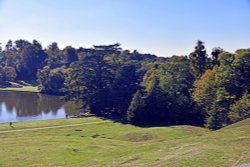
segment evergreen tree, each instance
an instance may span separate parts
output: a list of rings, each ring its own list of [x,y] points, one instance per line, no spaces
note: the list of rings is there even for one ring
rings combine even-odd
[[[204,42],[200,41],[198,41],[196,47],[195,46],[195,51],[190,54],[189,57],[190,61],[190,65],[193,75],[197,78],[201,76],[209,66],[208,64],[208,60],[204,44]]]
[[[223,53],[224,51],[222,48],[218,47],[212,49],[212,54],[211,52],[212,56],[212,65],[214,66],[218,64],[218,60],[219,54]]]
[[[96,46],[95,49],[91,50],[91,54],[84,56],[81,60],[77,62],[72,65],[73,70],[71,71],[70,76],[67,80],[67,93],[68,99],[80,100],[87,104],[90,108],[91,112],[95,114],[105,114],[108,109],[109,109],[109,105],[110,89],[114,80],[115,73],[114,68],[111,62],[106,59],[107,54],[111,54],[117,51],[116,48],[118,46],[114,45],[115,48],[107,47],[108,50],[103,50],[103,48],[106,48],[105,46]]]
[[[112,107],[111,107],[113,112],[116,114],[121,114],[119,115],[125,116],[134,93],[139,89],[138,76],[136,72],[136,68],[134,64],[126,64],[124,65],[120,64],[121,67],[118,67],[118,70],[116,70],[116,74],[111,89],[111,95],[109,100]]]
[[[77,53],[75,49],[73,47],[69,46],[68,46],[64,48],[62,52],[63,53],[64,61],[66,66],[69,67],[71,63],[77,61],[78,59]]]
[[[128,109],[127,114],[127,120],[131,122],[131,123],[138,124],[144,123],[147,119],[146,108],[145,100],[144,99],[141,91],[137,91],[133,97],[133,98]]]
[[[60,67],[64,64],[63,59],[63,57],[60,49],[59,48],[57,43],[55,42],[53,42],[53,43],[49,45],[47,49],[45,51],[48,56],[48,58],[46,60],[47,65],[52,69]]]

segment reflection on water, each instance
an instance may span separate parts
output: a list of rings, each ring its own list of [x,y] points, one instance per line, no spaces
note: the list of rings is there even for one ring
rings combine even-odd
[[[77,107],[71,104],[66,104],[62,101],[60,97],[40,94],[35,93],[19,92],[0,92],[0,123],[5,122],[16,122],[20,121],[41,120],[61,118],[64,118],[66,113],[68,114],[72,113],[77,112]]]

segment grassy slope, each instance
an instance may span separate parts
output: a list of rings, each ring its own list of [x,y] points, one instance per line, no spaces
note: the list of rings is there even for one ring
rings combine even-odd
[[[21,132],[4,133],[0,133],[0,166],[14,166],[18,167],[25,166],[100,166],[178,166],[209,166],[214,167],[219,166],[223,166],[227,167],[231,165],[250,162],[250,119],[244,121],[221,130],[212,132],[202,128],[189,126],[180,126],[147,128],[142,128],[110,122],[93,125],[83,125],[75,127],[67,127],[63,128]],[[101,121],[96,118],[84,118],[80,119],[66,119],[20,123],[14,123],[15,129],[20,129],[79,123]],[[0,131],[9,130],[8,124],[0,124]]]
[[[38,87],[32,86],[24,86],[21,88],[0,88],[0,91],[14,91],[29,92],[35,92],[35,93],[39,92]]]

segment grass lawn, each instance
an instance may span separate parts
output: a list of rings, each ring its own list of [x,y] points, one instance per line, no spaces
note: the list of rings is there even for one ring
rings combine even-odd
[[[24,86],[21,88],[0,88],[0,91],[14,91],[29,92],[33,92],[38,93],[39,92],[38,87],[32,86]]]
[[[109,167],[116,166],[146,166],[150,167],[161,166],[174,166],[185,167],[189,166],[198,167],[198,166],[225,167],[246,163],[250,163],[250,119],[246,120],[218,131],[210,131],[204,128],[189,126],[181,126],[142,128],[113,122],[105,122],[97,124],[89,124],[67,127],[29,131],[5,133],[1,133],[1,131],[12,130],[7,124],[0,124],[0,166],[5,167],[16,166],[14,167],[33,166],[42,167],[47,166],[51,167],[60,166],[72,167],[84,166],[88,167],[109,166]],[[14,123],[15,129],[22,129],[42,127],[65,125],[103,121],[98,118],[91,117],[89,118],[65,119],[19,123]]]

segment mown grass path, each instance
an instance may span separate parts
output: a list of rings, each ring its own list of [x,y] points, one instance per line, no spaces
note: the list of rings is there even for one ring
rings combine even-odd
[[[18,129],[14,130],[16,129],[4,131],[0,131],[0,133],[6,133],[17,132],[32,131],[38,130],[51,129],[61,128],[68,127],[73,127],[77,126],[86,125],[99,124],[107,122],[111,122],[109,121],[100,121],[96,122],[92,122],[77,124],[64,125],[56,126],[45,127],[37,128],[22,129]]]

